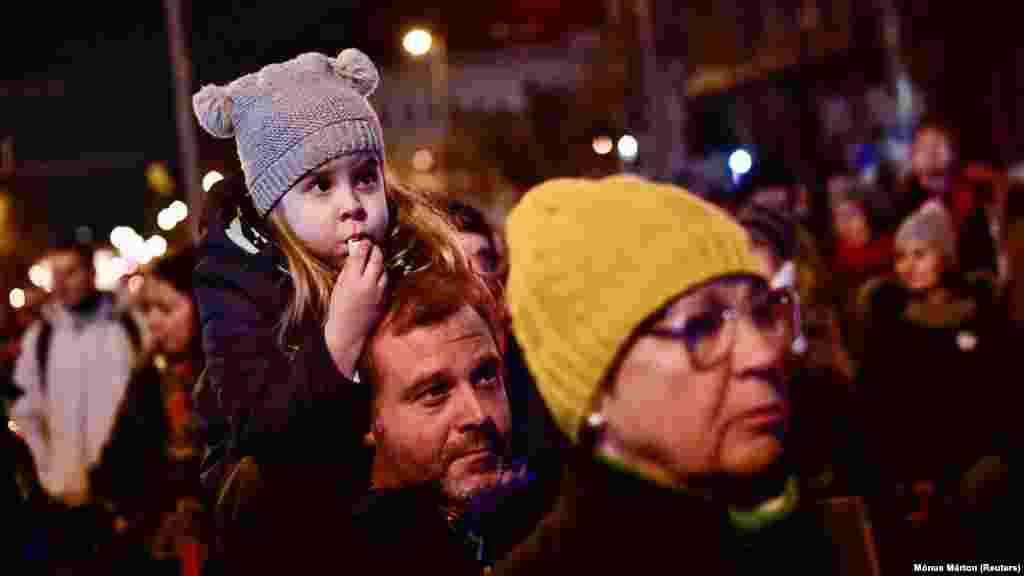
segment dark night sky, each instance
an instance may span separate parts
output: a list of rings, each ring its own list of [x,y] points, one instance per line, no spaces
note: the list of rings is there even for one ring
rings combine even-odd
[[[162,1],[115,3],[20,3],[0,42],[5,56],[0,72],[0,82],[62,80],[62,97],[6,97],[0,109],[0,131],[14,131],[19,163],[95,159],[97,168],[86,178],[68,175],[34,179],[17,191],[32,193],[35,212],[47,214],[36,225],[92,223],[100,234],[120,223],[140,226],[149,221],[143,169],[146,162],[157,160],[176,166],[177,143],[174,119],[174,98]],[[601,24],[601,2],[582,2],[572,9],[542,0],[522,0],[517,3],[413,2],[409,0],[332,2],[295,0],[269,3],[211,0],[186,3],[186,20],[191,25],[190,43],[193,91],[207,82],[224,83],[271,62],[283,60],[309,49],[333,54],[348,46],[357,46],[383,67],[400,56],[400,36],[411,24],[425,25],[444,34],[451,52],[494,49],[505,44],[555,40],[570,28]],[[494,23],[507,23],[512,36],[500,40],[491,33]],[[201,143],[208,148],[211,143],[200,130]]]

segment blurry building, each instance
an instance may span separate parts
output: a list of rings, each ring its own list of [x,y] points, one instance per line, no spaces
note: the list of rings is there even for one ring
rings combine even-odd
[[[585,64],[595,60],[601,47],[599,35],[595,32],[574,35],[557,44],[517,46],[490,52],[466,53],[449,53],[443,48],[436,48],[426,55],[418,57],[407,56],[399,65],[382,70],[382,81],[372,100],[379,113],[389,141],[407,149],[408,159],[418,149],[435,145],[443,139],[450,114],[455,110],[503,111],[521,112],[527,107],[527,90],[530,85],[551,86],[574,88],[579,84],[580,71]]]

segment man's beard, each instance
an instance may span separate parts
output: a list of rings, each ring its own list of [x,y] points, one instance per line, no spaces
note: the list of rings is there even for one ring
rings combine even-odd
[[[443,478],[440,483],[440,489],[447,499],[454,503],[465,504],[481,493],[494,489],[499,484],[504,468],[504,464],[500,461],[493,469],[483,472],[475,473],[458,478]]]
[[[506,467],[505,460],[505,447],[501,438],[497,436],[490,438],[480,434],[444,450],[442,460],[445,466],[445,474],[439,481],[440,490],[445,497],[454,503],[465,503],[481,492],[494,488],[499,482]],[[452,477],[453,468],[462,458],[476,454],[481,451],[486,451],[479,456],[483,462],[461,463],[471,468],[467,470],[458,470],[462,473],[457,477]]]

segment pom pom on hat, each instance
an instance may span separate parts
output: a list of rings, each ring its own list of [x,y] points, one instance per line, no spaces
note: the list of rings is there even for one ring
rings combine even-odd
[[[231,138],[235,133],[230,111],[231,105],[227,90],[219,86],[210,84],[204,87],[193,96],[193,108],[200,125],[210,134],[219,138]]]
[[[349,48],[342,51],[332,63],[335,73],[339,76],[349,81],[357,92],[365,97],[369,97],[377,88],[380,79],[378,70],[368,56],[356,48]]]
[[[247,190],[258,213],[264,217],[298,180],[322,164],[335,158],[360,152],[374,153],[383,159],[384,149],[382,130],[376,112],[367,97],[378,85],[380,78],[376,67],[364,53],[355,49],[345,49],[335,58],[313,52],[301,54],[289,60],[270,64],[253,73],[245,75],[224,86],[208,85],[193,96],[193,106],[196,117],[205,130],[215,137],[235,139]]]

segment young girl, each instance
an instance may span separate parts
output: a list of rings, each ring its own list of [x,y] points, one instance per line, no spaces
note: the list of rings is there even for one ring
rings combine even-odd
[[[359,444],[368,416],[355,368],[365,340],[380,315],[388,284],[397,276],[425,266],[449,266],[462,257],[442,216],[417,196],[383,181],[384,147],[380,122],[367,98],[379,83],[376,67],[360,50],[346,49],[335,59],[311,52],[242,77],[225,86],[208,85],[194,96],[194,109],[201,126],[214,137],[235,138],[245,181],[228,182],[224,208],[211,218],[194,278],[207,368],[200,396],[215,398],[219,414],[203,414],[207,420],[221,419],[226,425],[226,437],[208,439],[213,451],[203,469],[206,486],[217,486],[227,467],[216,465],[252,456],[262,461],[313,462],[348,460],[352,474],[358,471]]]

